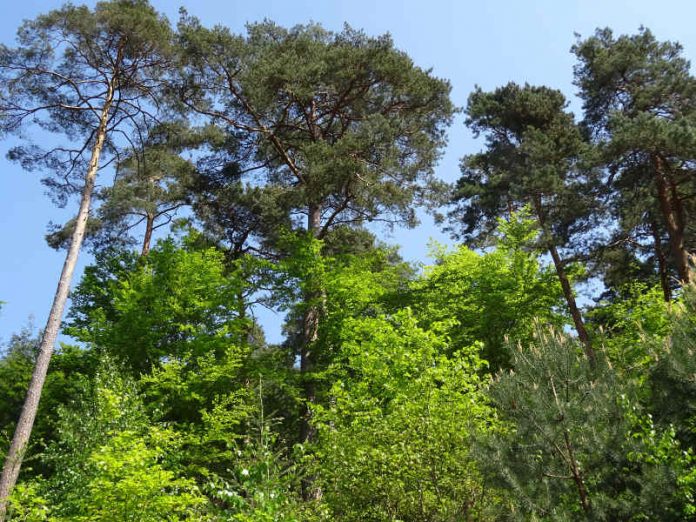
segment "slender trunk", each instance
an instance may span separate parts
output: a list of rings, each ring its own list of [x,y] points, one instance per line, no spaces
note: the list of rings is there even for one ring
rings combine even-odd
[[[654,155],[653,160],[655,171],[655,180],[659,204],[668,233],[671,253],[677,265],[677,271],[682,283],[688,283],[690,278],[689,263],[689,254],[685,246],[685,239],[684,235],[685,225],[684,213],[679,196],[676,184],[668,172],[665,160],[658,155]]]
[[[241,286],[237,292],[237,298],[238,304],[237,308],[238,317],[243,329],[243,340],[250,345],[255,345],[254,336],[256,332],[255,323],[247,318],[247,306],[244,288]]]
[[[651,218],[650,223],[651,231],[653,238],[655,255],[657,260],[661,286],[663,291],[664,300],[669,303],[671,300],[671,290],[667,268],[667,261],[662,247],[659,228],[657,222]]]
[[[302,344],[300,356],[300,369],[302,376],[304,398],[307,404],[305,408],[302,420],[300,437],[302,442],[310,442],[316,439],[316,431],[311,421],[311,409],[307,406],[316,402],[316,388],[310,374],[314,367],[314,363],[315,355],[313,349],[313,345],[317,339],[318,335],[319,319],[319,311],[318,307],[314,305],[310,305],[304,314],[302,322]],[[313,295],[309,295],[304,298],[314,301],[317,297]]]
[[[564,433],[564,440],[569,459],[568,463],[571,471],[572,476],[577,488],[582,509],[587,515],[591,510],[591,506],[589,498],[580,469],[579,469],[570,440],[567,430]]]
[[[302,377],[304,396],[306,403],[304,414],[302,418],[300,430],[300,438],[302,442],[315,440],[316,432],[311,421],[311,410],[308,406],[316,401],[316,391],[314,382],[308,374],[313,370],[315,355],[313,351],[313,345],[318,338],[319,322],[319,308],[316,302],[318,298],[315,291],[311,290],[304,296],[306,307],[302,320],[302,335],[300,355],[300,369]],[[308,231],[315,237],[319,233],[321,222],[321,210],[319,206],[310,206],[308,216]]]
[[[154,228],[154,214],[148,212],[146,219],[146,227],[142,246],[141,253],[141,257],[147,256],[150,250],[150,246],[153,232]]]
[[[113,101],[113,84],[110,84],[102,111],[94,145],[92,149],[90,162],[85,177],[85,183],[70,245],[54,297],[53,302],[43,334],[33,374],[9,450],[5,460],[0,483],[0,522],[5,520],[7,508],[7,500],[16,483],[35,419],[49,364],[61,323],[63,312],[69,292],[72,277],[84,236],[101,153],[104,144],[111,106]]]
[[[321,307],[322,291],[313,284],[309,284],[309,290],[304,294],[304,299],[306,308],[302,320],[302,335],[300,355],[300,369],[305,403],[300,425],[300,441],[305,442],[312,442],[316,440],[317,432],[312,419],[311,405],[316,402],[316,386],[311,374],[316,361],[315,344],[318,338]],[[308,216],[308,230],[314,238],[319,234],[321,223],[321,208],[317,206],[310,206]],[[302,495],[305,500],[320,499],[322,495],[321,489],[313,485],[313,479],[309,477],[302,481]]]
[[[561,284],[562,290],[574,323],[579,338],[583,345],[585,353],[592,367],[596,366],[596,355],[585,327],[583,319],[575,299],[572,287],[569,280],[562,260],[555,245],[551,244],[549,247],[549,252],[553,260],[557,275]]]
[[[542,232],[546,237],[547,247],[553,261],[556,272],[562,288],[563,293],[577,332],[579,338],[582,343],[585,354],[592,368],[596,367],[596,354],[593,348],[581,314],[575,299],[573,290],[566,272],[564,264],[558,252],[558,250],[550,234],[546,229],[544,215],[541,207],[541,203],[537,200],[535,203],[535,209]]]

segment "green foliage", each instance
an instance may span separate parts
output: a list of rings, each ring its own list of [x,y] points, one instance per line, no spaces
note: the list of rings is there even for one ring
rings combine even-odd
[[[73,520],[137,520],[141,521],[176,520],[202,520],[197,508],[206,502],[190,479],[177,478],[175,473],[164,468],[160,461],[169,452],[175,449],[174,434],[165,430],[151,428],[144,439],[141,434],[126,431],[118,434],[106,445],[100,447],[89,456],[88,465],[96,470],[95,475],[88,483],[78,505],[79,512],[84,514]]]
[[[117,367],[108,361],[103,363],[89,387],[85,389],[79,401],[59,411],[58,440],[48,447],[43,457],[53,469],[51,476],[44,480],[39,479],[16,491],[11,507],[11,519],[28,520],[135,520],[139,521],[172,520],[201,520],[199,508],[206,502],[191,480],[177,476],[172,456],[181,444],[172,430],[148,424],[140,397],[134,383],[122,374]]]
[[[184,14],[178,26],[184,62],[177,94],[185,107],[205,116],[230,135],[230,146],[222,152],[227,164],[237,164],[248,174],[229,181],[240,190],[231,209],[244,218],[238,223],[227,220],[233,231],[248,224],[250,204],[258,221],[250,231],[263,234],[274,244],[278,227],[268,226],[289,224],[310,230],[321,239],[336,225],[359,226],[371,220],[397,221],[408,224],[415,223],[413,204],[438,185],[432,175],[454,109],[449,97],[450,85],[415,65],[406,54],[396,49],[389,35],[374,38],[348,27],[336,34],[314,24],[285,29],[269,21],[248,25],[246,36],[234,35],[225,27],[205,28],[196,19]],[[309,218],[305,227],[299,222],[298,213]]]
[[[498,224],[499,234],[495,250],[480,254],[463,246],[451,253],[441,248],[435,252],[436,264],[426,268],[424,276],[413,283],[407,296],[421,324],[427,327],[437,323],[447,324],[446,333],[454,350],[464,348],[476,342],[483,342],[482,356],[494,371],[511,363],[507,340],[528,342],[534,330],[533,321],[536,317],[547,324],[564,325],[564,317],[556,311],[562,300],[561,290],[554,272],[540,263],[538,256],[531,248],[539,233],[535,223],[522,214],[513,215],[509,221],[500,220]]]
[[[692,447],[685,450],[678,438],[674,425],[657,426],[650,413],[640,413],[638,407],[629,403],[623,395],[625,414],[627,421],[631,427],[629,434],[634,444],[625,444],[631,448],[627,455],[629,462],[636,463],[644,468],[648,466],[668,469],[670,475],[676,477],[676,487],[672,486],[671,502],[682,503],[682,516],[692,516],[696,514],[696,499],[693,494],[696,489],[696,458]]]
[[[284,302],[280,303],[283,308],[288,308],[294,305],[299,307],[303,310],[321,305],[323,288],[327,281],[327,267],[331,260],[322,255],[323,241],[315,238],[311,233],[301,233],[297,234],[285,232],[281,234],[280,247],[288,255],[277,265],[277,271],[280,276],[278,292],[279,296]],[[304,302],[305,296],[314,296],[315,300],[311,302]]]
[[[37,340],[30,329],[26,329],[19,334],[13,335],[8,344],[3,348],[0,360],[0,396],[2,400],[0,404],[0,448],[3,456],[9,445],[16,420],[17,420],[31,376],[36,354]]]
[[[373,248],[359,255],[351,254],[339,254],[333,257],[323,253],[324,242],[307,234],[286,236],[286,250],[290,253],[277,267],[278,286],[274,294],[282,308],[290,311],[286,326],[293,342],[294,324],[301,315],[313,307],[322,311],[318,338],[315,342],[314,364],[318,370],[326,369],[341,348],[343,323],[351,318],[367,315],[373,315],[402,305],[398,290],[405,290],[406,281],[413,274],[409,266],[398,259],[393,249]],[[322,379],[319,371],[312,379]]]
[[[228,271],[222,253],[211,248],[199,251],[176,247],[173,241],[164,241],[136,266],[130,271],[119,271],[106,277],[98,277],[93,283],[92,274],[78,291],[80,302],[84,301],[78,319],[85,323],[84,315],[89,318],[89,327],[85,329],[71,329],[70,333],[85,341],[91,342],[126,363],[135,373],[146,372],[168,360],[177,361],[194,360],[200,357],[225,357],[230,355],[231,346],[236,344],[241,352],[247,320],[243,318],[244,302],[238,297],[245,292],[245,284],[234,270]],[[106,290],[109,299],[102,298]]]
[[[656,362],[651,368],[650,380],[654,404],[653,414],[656,420],[662,424],[672,424],[677,431],[678,437],[690,450],[696,452],[696,360],[694,356],[696,350],[696,290],[692,284],[684,288],[683,303],[675,306],[668,317],[673,323],[671,335],[656,351]]]
[[[30,456],[40,452],[44,446],[54,440],[58,408],[77,398],[82,391],[87,379],[93,374],[95,366],[94,358],[87,352],[70,345],[63,345],[54,356],[45,384],[45,396],[40,404],[38,417],[35,423],[33,443],[27,451]],[[24,400],[35,362],[39,340],[31,329],[27,328],[18,334],[12,336],[0,360],[0,395],[3,399],[0,403],[0,453],[4,455],[9,443]],[[44,462],[28,459],[25,473],[33,475],[46,467]]]
[[[264,521],[302,521],[298,514],[299,502],[297,491],[299,476],[297,467],[289,457],[287,446],[283,445],[278,432],[279,422],[277,418],[271,417],[265,409],[263,394],[263,380],[259,379],[258,385],[253,391],[253,400],[247,409],[246,430],[232,446],[234,450],[227,463],[230,467],[224,475],[214,475],[207,478],[203,489],[215,501],[217,517],[241,522]]]
[[[658,286],[650,288],[639,282],[622,289],[622,298],[609,302],[601,302],[587,316],[594,327],[596,338],[602,342],[608,356],[618,371],[637,377],[645,377],[649,366],[655,361],[655,347],[663,342],[672,329],[669,315],[670,305],[665,302],[662,291]]]
[[[565,336],[551,333],[539,333],[533,344],[519,347],[513,359],[514,371],[500,374],[490,387],[490,395],[508,429],[484,441],[481,446],[480,460],[494,484],[509,491],[510,497],[505,509],[513,519],[526,519],[530,515],[543,519],[570,520],[585,517],[598,520],[678,520],[683,511],[684,493],[676,474],[689,462],[670,432],[646,431],[647,412],[636,399],[630,382],[624,382],[604,359],[593,370],[584,358],[578,344]]]
[[[696,81],[679,43],[658,41],[648,29],[641,28],[637,34],[615,36],[610,29],[604,28],[573,46],[572,50],[579,60],[574,72],[585,115],[583,124],[598,146],[600,163],[612,173],[605,186],[612,199],[612,212],[618,225],[615,238],[630,252],[638,245],[638,256],[645,255],[645,250],[656,255],[651,264],[654,272],[663,271],[663,277],[675,276],[687,280],[686,251],[694,248],[694,228],[690,218],[693,212],[693,203],[689,196],[693,190],[690,162],[693,157],[696,132],[696,112],[693,100],[696,93]],[[669,249],[660,245],[666,237]],[[665,266],[657,267],[660,256]],[[634,238],[633,243],[624,239]]]
[[[572,48],[580,62],[574,71],[586,112],[579,126],[559,90],[511,83],[488,92],[478,88],[468,97],[467,125],[486,140],[485,150],[462,159],[462,175],[452,193],[451,231],[479,248],[432,246],[434,263],[419,272],[364,227],[373,221],[414,225],[415,207],[442,193],[433,173],[453,113],[449,84],[415,65],[387,36],[372,37],[348,27],[333,33],[314,23],[286,29],[268,21],[249,25],[244,36],[219,26],[209,30],[183,11],[177,36],[146,0],[111,0],[90,8],[67,5],[21,26],[18,49],[0,48],[0,132],[16,132],[26,123],[85,142],[83,149],[18,147],[9,154],[25,166],[49,168],[62,198],[73,193],[63,185],[82,171],[106,92],[118,90],[103,153],[118,159],[116,183],[103,191],[90,226],[101,227],[96,258],[73,293],[66,333],[82,344],[61,346],[52,362],[22,480],[10,499],[11,521],[161,520],[447,522],[466,520],[691,520],[696,514],[696,287],[687,285],[673,302],[673,273],[685,278],[686,253],[693,245],[694,80],[679,44],[657,42],[648,30],[619,38],[604,29]],[[14,336],[0,358],[0,450],[7,445],[37,354],[32,333]],[[184,239],[144,243],[141,256],[125,250],[128,229],[143,217],[150,232],[183,205],[192,205]],[[601,275],[608,291],[588,314],[591,343],[573,296],[572,281]],[[285,313],[285,341],[269,347],[253,315],[260,304]],[[145,121],[170,102],[180,113],[153,126]],[[569,325],[564,298],[582,343],[563,333]],[[53,239],[61,243],[75,226],[69,222]],[[161,88],[162,74],[168,76],[167,100]],[[184,123],[201,117],[200,128]]]
[[[476,135],[484,134],[486,138],[486,151],[465,157],[462,161],[462,176],[458,181],[452,197],[451,231],[469,241],[484,243],[498,224],[498,218],[528,205],[541,228],[540,245],[545,250],[552,246],[569,246],[570,238],[590,229],[598,217],[594,174],[583,167],[582,157],[588,150],[572,115],[565,110],[567,103],[561,92],[546,87],[522,86],[511,83],[490,92],[483,92],[479,87],[470,95],[467,108],[467,124]]]
[[[487,430],[492,417],[476,376],[481,365],[476,347],[462,350],[448,357],[446,342],[436,331],[422,331],[410,311],[402,311],[391,317],[358,318],[346,321],[342,330],[343,343],[339,357],[328,370],[332,383],[329,404],[316,410],[320,433],[315,465],[326,503],[335,520],[460,520],[480,514],[487,500],[477,480],[477,472],[468,450],[472,434],[476,429]]]
[[[117,246],[125,247],[135,243],[131,230],[144,223],[146,240],[141,251],[147,253],[153,232],[170,223],[178,210],[186,204],[190,196],[195,170],[193,163],[178,154],[186,147],[190,147],[202,140],[181,121],[169,121],[149,127],[143,143],[129,151],[125,151],[117,166],[118,175],[111,186],[104,187],[97,191],[96,196],[100,201],[94,216],[88,220],[86,238],[97,253],[103,249],[113,249]],[[75,225],[74,218],[62,227],[53,226],[52,232],[47,235],[47,242],[54,248],[68,248]]]
[[[54,191],[59,203],[64,204],[83,180],[102,110],[108,108],[108,134],[103,151],[105,155],[115,153],[120,144],[115,134],[120,133],[135,140],[157,111],[152,107],[160,102],[158,83],[170,62],[172,33],[169,23],[154,10],[147,0],[113,0],[97,2],[94,8],[69,4],[24,22],[17,32],[18,47],[14,48],[0,47],[0,132],[20,132],[27,127],[46,133],[54,133],[65,142],[55,145],[55,139],[43,140],[55,147],[45,150],[36,144],[37,139],[12,148],[8,158],[19,162],[26,169],[45,169],[50,175],[43,182]],[[128,99],[128,103],[110,103],[111,99]]]

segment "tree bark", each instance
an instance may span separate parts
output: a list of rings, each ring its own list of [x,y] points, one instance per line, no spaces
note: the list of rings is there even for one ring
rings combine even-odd
[[[671,253],[677,265],[677,272],[682,282],[686,284],[690,281],[689,254],[686,249],[684,233],[685,227],[685,218],[683,209],[676,184],[667,170],[666,162],[662,157],[656,154],[653,159],[655,174],[655,180],[659,204],[668,233]]]
[[[661,286],[662,288],[664,300],[669,303],[671,300],[671,288],[669,282],[669,278],[666,258],[662,247],[659,228],[657,223],[653,218],[650,221],[651,232],[653,237],[655,255],[658,263],[658,268]]]
[[[537,200],[534,205],[538,221],[545,238],[548,250],[552,258],[557,275],[560,282],[565,299],[576,329],[579,338],[583,345],[584,352],[592,368],[596,367],[596,354],[593,347],[588,333],[585,327],[583,319],[575,299],[573,290],[566,272],[565,267],[550,233],[546,230],[544,214],[541,207],[541,203]]]
[[[591,504],[584,482],[582,475],[577,463],[569,436],[567,431],[564,431],[564,440],[567,452],[568,452],[568,462],[572,476],[578,491],[580,503],[583,510],[586,514],[589,514],[591,510]]]
[[[314,289],[308,291],[304,297],[306,308],[302,320],[302,344],[300,352],[300,370],[302,377],[304,396],[306,403],[301,422],[300,431],[300,438],[303,443],[315,440],[316,436],[316,431],[311,422],[311,410],[308,406],[316,401],[316,390],[314,382],[308,374],[313,370],[315,355],[313,349],[313,345],[318,338],[320,310],[317,301],[320,297]],[[321,210],[319,206],[310,206],[308,214],[308,230],[314,238],[320,233],[321,221]]]
[[[146,225],[144,237],[141,252],[141,257],[147,256],[150,250],[150,246],[153,232],[154,228],[154,216],[152,213],[148,212],[146,219]]]
[[[87,222],[101,154],[106,136],[107,127],[114,94],[114,86],[112,81],[109,85],[96,134],[96,140],[92,149],[90,161],[85,177],[85,183],[69,249],[67,253],[52,305],[43,334],[35,366],[25,400],[4,465],[0,481],[0,522],[5,521],[8,499],[16,483],[36,416],[41,395],[55,343],[58,334],[74,271],[84,237]]]
[[[570,283],[562,260],[555,245],[551,244],[549,247],[549,251],[553,260],[557,275],[561,284],[562,290],[574,323],[579,339],[583,344],[585,355],[593,368],[596,364],[596,354],[593,348],[581,314],[576,302],[571,284]]]

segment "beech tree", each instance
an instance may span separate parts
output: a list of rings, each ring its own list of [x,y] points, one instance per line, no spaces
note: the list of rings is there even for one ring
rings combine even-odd
[[[593,176],[579,166],[585,146],[572,114],[564,111],[567,103],[561,92],[545,87],[521,86],[511,83],[492,92],[484,92],[479,88],[470,95],[467,110],[467,123],[476,134],[485,133],[487,146],[484,152],[465,157],[462,163],[462,176],[458,181],[451,201],[455,208],[450,214],[452,231],[471,241],[487,239],[498,224],[497,218],[528,205],[541,229],[540,244],[551,255],[575,328],[591,362],[595,356],[581,313],[576,302],[568,273],[567,260],[563,259],[560,248],[568,247],[572,237],[576,241],[582,232],[592,227],[597,217]]]
[[[18,47],[0,49],[0,123],[4,132],[19,132],[28,127],[56,135],[44,141],[60,143],[47,151],[31,143],[12,149],[8,155],[28,168],[47,170],[52,174],[45,181],[64,203],[71,194],[80,193],[80,204],[64,265],[44,332],[28,392],[4,466],[0,486],[0,521],[5,518],[6,500],[16,481],[35,417],[53,348],[58,332],[73,273],[85,232],[98,171],[115,158],[120,143],[129,141],[133,128],[145,126],[156,108],[158,79],[166,66],[170,35],[170,25],[144,0],[115,0],[98,3],[95,8],[68,5],[26,22],[18,30]],[[104,154],[108,161],[100,161]]]
[[[696,146],[696,80],[690,72],[690,63],[682,56],[682,48],[678,43],[658,41],[649,30],[642,28],[637,34],[615,37],[610,29],[600,29],[592,36],[577,43],[572,49],[579,61],[575,68],[575,83],[579,87],[585,113],[584,124],[604,153],[604,162],[609,170],[608,184],[616,201],[616,208],[632,207],[634,213],[654,208],[659,220],[652,219],[652,226],[660,230],[654,234],[655,251],[659,262],[661,253],[660,236],[664,230],[668,238],[671,263],[681,281],[689,282],[689,251],[694,248],[694,235],[691,217],[694,207],[694,177]],[[666,270],[662,268],[661,279],[666,280]],[[644,222],[650,225],[650,216],[644,216]],[[668,295],[668,288],[663,281],[663,289]]]
[[[293,228],[321,241],[336,226],[358,227],[369,221],[415,224],[414,203],[422,200],[435,185],[432,170],[445,140],[445,129],[453,114],[449,84],[415,65],[406,54],[396,49],[388,36],[373,38],[347,27],[337,34],[315,25],[299,26],[288,30],[269,22],[249,25],[247,37],[233,35],[225,27],[205,28],[195,19],[184,16],[179,24],[185,60],[178,92],[182,105],[232,133],[236,140],[236,163],[250,186],[273,187],[263,193],[267,203],[283,210]],[[316,402],[315,386],[310,376],[316,360],[313,345],[317,338],[322,305],[320,282],[304,284],[307,291],[301,329],[300,367],[304,377],[306,402]],[[301,439],[311,439],[314,432],[309,422],[304,422]]]

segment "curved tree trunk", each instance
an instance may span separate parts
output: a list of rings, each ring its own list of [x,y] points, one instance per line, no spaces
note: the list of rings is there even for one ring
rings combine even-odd
[[[69,249],[67,253],[52,305],[43,334],[33,374],[9,450],[5,460],[0,483],[0,522],[5,520],[8,498],[15,486],[36,416],[43,387],[56,340],[60,327],[65,306],[69,292],[73,274],[84,237],[94,187],[99,166],[99,160],[106,136],[107,126],[114,93],[111,84],[103,107],[89,164],[85,177],[85,183]]]

